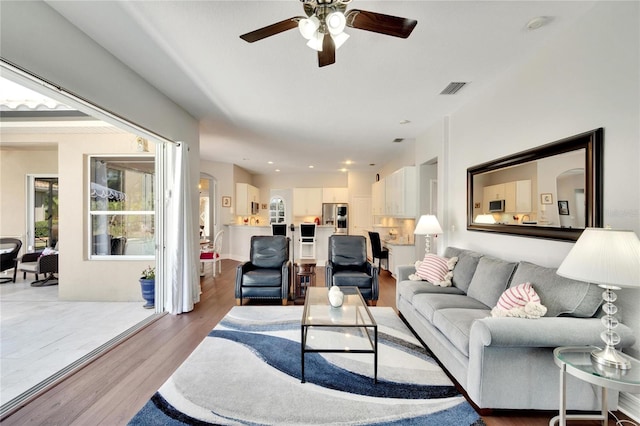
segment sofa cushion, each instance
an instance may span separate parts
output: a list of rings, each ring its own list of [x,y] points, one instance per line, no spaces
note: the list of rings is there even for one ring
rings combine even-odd
[[[474,251],[461,249],[453,247],[448,247],[446,250],[444,255],[449,258],[458,257],[458,261],[453,271],[453,275],[452,284],[466,293],[468,289],[477,266],[479,260],[483,255]]]
[[[333,274],[333,280],[332,284],[338,286],[353,286],[361,288],[371,288],[372,284],[372,277],[365,272],[353,271],[341,271]]]
[[[491,307],[495,306],[501,295],[508,286],[512,275],[517,265],[515,262],[509,262],[488,256],[483,256],[479,261],[471,282],[467,291],[467,295],[474,298]]]
[[[442,309],[435,312],[433,319],[433,325],[448,338],[451,343],[468,358],[469,354],[469,344],[471,327],[476,320],[488,317],[490,316],[490,311],[486,309],[451,308],[449,309]]]
[[[404,280],[406,281],[401,281],[397,284],[398,288],[397,290],[400,296],[404,299],[411,302],[415,294],[428,293],[453,294],[464,294],[463,291],[455,287],[442,287],[423,281],[418,281]]]
[[[562,315],[577,317],[590,317],[594,316],[602,300],[601,296],[602,290],[595,285],[562,277],[556,274],[556,268],[544,267],[527,262],[520,262],[512,279],[511,286],[515,286],[526,282],[530,282],[539,296],[541,302],[547,309],[546,317],[554,317]]]
[[[438,310],[452,308],[490,310],[490,308],[477,300],[465,295],[447,294],[437,294],[421,293],[423,294],[418,294],[413,297],[412,303],[417,312],[430,322],[433,323],[434,315]]]
[[[280,269],[289,257],[289,243],[287,238],[283,236],[252,236],[251,240],[250,261],[258,268],[267,268]]]
[[[257,287],[281,287],[282,279],[282,274],[280,269],[256,269],[245,273],[242,277],[242,286]]]

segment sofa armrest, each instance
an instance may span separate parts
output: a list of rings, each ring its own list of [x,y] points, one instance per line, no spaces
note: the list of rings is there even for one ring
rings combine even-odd
[[[592,345],[597,346],[602,346],[600,335],[604,328],[599,318],[554,317],[552,318],[529,319],[517,318],[485,318],[475,321],[471,328],[470,335],[470,347],[478,345],[500,347],[548,347]],[[621,340],[619,347],[629,347],[635,343],[635,337],[631,329],[620,323],[616,330],[620,334]]]
[[[374,264],[370,262],[367,262],[367,272],[372,278],[372,292],[371,296],[372,300],[377,301],[379,297],[379,274],[378,267]]]
[[[256,268],[250,261],[248,261],[237,265],[236,269],[235,292],[235,298],[241,298],[242,292],[242,283],[243,275],[247,272]]]
[[[409,275],[413,274],[417,271],[416,270],[414,265],[398,265],[396,268],[396,278],[397,282],[403,281],[409,279]]]
[[[333,273],[333,264],[331,260],[327,260],[325,267],[325,286],[327,287],[331,287],[332,283]]]

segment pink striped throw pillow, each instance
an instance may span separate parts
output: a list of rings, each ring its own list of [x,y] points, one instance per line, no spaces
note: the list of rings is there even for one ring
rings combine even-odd
[[[492,317],[509,317],[532,318],[539,318],[545,315],[547,311],[546,307],[542,305],[539,297],[531,283],[528,282],[506,289],[500,297],[496,305],[491,311]]]
[[[450,270],[450,259],[432,254],[426,254],[423,261],[419,266],[415,274],[422,279],[434,284],[439,284],[448,280],[450,286],[450,276],[448,277]]]
[[[496,306],[500,309],[507,311],[511,309],[520,307],[524,308],[528,302],[540,303],[540,299],[530,283],[527,282],[505,290],[499,299]]]

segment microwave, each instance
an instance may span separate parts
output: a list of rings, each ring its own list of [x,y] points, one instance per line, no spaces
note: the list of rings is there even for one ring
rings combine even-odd
[[[493,213],[494,212],[504,212],[505,210],[505,200],[492,200],[494,201],[489,201],[489,212]]]

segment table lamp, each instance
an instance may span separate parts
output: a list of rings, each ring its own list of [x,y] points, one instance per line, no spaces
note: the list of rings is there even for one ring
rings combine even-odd
[[[422,215],[419,220],[414,231],[414,235],[425,235],[425,255],[430,253],[430,239],[431,235],[440,234],[443,232],[441,227],[435,215]]]
[[[569,278],[593,283],[604,289],[602,296],[604,301],[603,310],[606,315],[601,319],[606,329],[601,335],[606,348],[593,350],[591,356],[592,362],[604,367],[625,370],[631,368],[631,363],[614,348],[620,342],[620,338],[614,329],[618,326],[618,321],[615,317],[618,308],[614,305],[617,297],[613,290],[619,290],[623,288],[640,288],[640,241],[634,231],[613,230],[609,228],[586,228],[558,269],[556,274]]]

